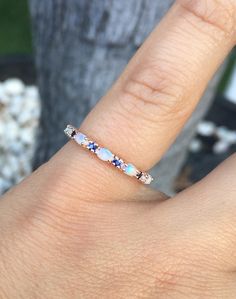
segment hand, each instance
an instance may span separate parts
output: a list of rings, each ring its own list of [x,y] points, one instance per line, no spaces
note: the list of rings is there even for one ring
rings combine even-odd
[[[4,195],[0,203],[0,299],[37,298],[64,299],[85,298],[189,298],[236,298],[236,224],[235,220],[236,206],[236,156],[230,159],[199,183],[169,200],[161,193],[147,188],[101,161],[74,143],[70,141],[61,151],[24,181]],[[209,80],[235,43],[236,2],[232,0],[179,0],[133,58],[121,77],[82,123],[81,131],[119,155],[127,161],[133,162],[141,170],[149,169],[160,159],[176,137],[196,106]]]

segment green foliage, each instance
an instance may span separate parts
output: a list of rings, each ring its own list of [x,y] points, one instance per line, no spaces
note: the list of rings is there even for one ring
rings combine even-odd
[[[30,23],[27,0],[0,0],[0,54],[25,53],[30,53],[32,50],[31,40]]]
[[[234,70],[236,62],[236,49],[233,49],[233,50],[230,56],[229,57],[226,68],[225,72],[219,85],[218,90],[219,93],[223,93],[225,90],[228,84],[232,74],[233,69]]]

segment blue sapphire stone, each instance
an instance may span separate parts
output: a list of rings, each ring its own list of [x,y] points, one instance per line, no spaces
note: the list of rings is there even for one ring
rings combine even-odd
[[[94,151],[95,152],[98,147],[98,145],[97,145],[93,142],[94,143],[89,143],[88,148],[90,151]]]
[[[121,161],[117,159],[115,159],[111,162],[117,167],[120,167],[121,165]]]

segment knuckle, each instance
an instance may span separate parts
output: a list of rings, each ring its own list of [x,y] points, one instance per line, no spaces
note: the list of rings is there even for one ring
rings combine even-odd
[[[175,118],[182,117],[186,114],[187,110],[184,105],[185,95],[184,83],[185,79],[182,73],[178,78],[178,82],[172,77],[175,77],[174,72],[164,67],[162,71],[160,66],[157,73],[153,67],[149,67],[132,75],[123,85],[121,93],[118,99],[121,109],[122,114],[126,117],[131,115],[135,117],[139,117],[141,120],[145,120],[155,122],[162,120],[166,120]],[[181,81],[181,75],[183,80]]]
[[[236,4],[235,0],[178,0],[178,2],[181,6],[183,8],[189,13],[196,18],[202,22],[212,26],[216,28],[222,32],[226,35],[232,35],[235,31],[236,9]]]

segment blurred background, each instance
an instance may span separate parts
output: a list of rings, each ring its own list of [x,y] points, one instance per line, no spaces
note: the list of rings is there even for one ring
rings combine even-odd
[[[0,194],[4,193],[8,188],[22,180],[27,175],[31,172],[31,163],[34,151],[35,130],[38,124],[38,120],[40,115],[40,101],[39,99],[32,53],[32,44],[30,20],[27,1],[23,0],[18,1],[10,0],[0,0]]]
[[[4,193],[9,187],[19,182],[32,171],[32,161],[35,149],[37,137],[37,129],[39,122],[41,108],[39,92],[38,92],[32,42],[30,16],[27,0],[14,1],[16,0],[0,0],[0,194]],[[228,156],[234,152],[236,148],[236,51],[234,50],[226,63],[226,66],[219,84],[215,92],[214,101],[205,117],[197,126],[195,136],[189,145],[188,152],[183,165],[179,174],[175,180],[175,191],[180,191],[202,178]]]

